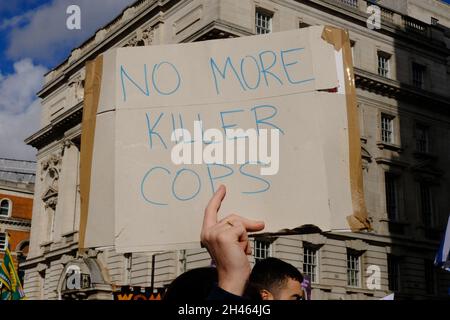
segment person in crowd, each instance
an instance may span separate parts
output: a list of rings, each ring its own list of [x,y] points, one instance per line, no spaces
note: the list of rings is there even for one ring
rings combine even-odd
[[[242,301],[251,298],[260,298],[264,300],[282,299],[297,300],[301,299],[303,295],[301,284],[303,278],[300,272],[294,267],[278,259],[270,259],[257,266],[253,273],[247,255],[251,255],[251,250],[248,233],[262,231],[265,226],[263,221],[250,220],[235,214],[231,214],[219,220],[218,213],[221,204],[226,194],[225,186],[221,185],[210,200],[205,210],[203,223],[200,237],[202,245],[207,248],[217,268],[218,282],[213,286],[207,300],[216,300]]]
[[[303,277],[299,270],[292,265],[279,259],[270,257],[265,259],[258,261],[253,268],[249,278],[248,284],[245,295],[252,300],[304,300],[304,292],[302,287]]]
[[[174,303],[197,302],[201,302],[206,300],[214,285],[217,283],[218,279],[217,271],[215,267],[203,267],[190,270],[183,273],[174,280],[169,286],[163,297],[163,300]]]

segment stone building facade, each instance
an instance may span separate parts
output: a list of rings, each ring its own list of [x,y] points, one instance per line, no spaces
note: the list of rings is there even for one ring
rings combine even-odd
[[[44,86],[38,94],[42,101],[42,128],[25,141],[37,149],[38,164],[30,248],[27,260],[21,266],[26,269],[25,290],[30,299],[63,299],[68,298],[91,299],[111,299],[111,292],[121,286],[144,286],[163,287],[181,273],[192,268],[209,265],[209,254],[204,250],[183,250],[153,254],[118,254],[111,248],[100,248],[81,254],[77,252],[80,199],[79,192],[79,158],[85,62],[112,47],[167,44],[252,35],[256,33],[275,32],[316,25],[331,25],[348,29],[352,43],[360,119],[365,193],[369,215],[374,228],[372,232],[346,233],[322,233],[282,236],[254,240],[254,260],[269,255],[278,257],[293,264],[313,280],[312,299],[378,299],[392,292],[400,299],[448,298],[450,275],[433,267],[432,263],[450,210],[450,47],[450,6],[436,0],[379,0],[381,28],[368,28],[367,21],[374,13],[371,1],[357,0],[159,0],[140,0],[125,10],[114,20],[73,51],[65,61],[46,75]],[[84,275],[78,287],[67,284],[74,268]]]

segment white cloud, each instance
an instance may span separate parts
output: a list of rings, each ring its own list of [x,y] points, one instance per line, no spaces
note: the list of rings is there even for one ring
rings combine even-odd
[[[43,74],[47,71],[44,67],[38,65],[34,65],[30,59],[26,59],[18,61],[14,65],[14,73],[7,75],[0,75],[0,157],[29,160],[35,159],[36,150],[28,146],[24,142],[23,140],[38,130],[39,126],[41,109],[40,102],[34,94],[42,87]]]
[[[48,4],[40,7],[31,14],[27,13],[20,17],[12,18],[10,24],[17,26],[9,33],[9,46],[7,50],[8,57],[12,59],[19,59],[29,57],[47,63],[53,64],[55,59],[58,55],[78,45],[94,33],[98,28],[103,26],[116,16],[128,5],[134,2],[134,0],[54,0]],[[66,12],[67,7],[73,4],[80,6],[81,10],[81,30],[67,30],[66,23],[68,16]],[[27,23],[18,26],[12,22],[19,21],[23,21],[23,16],[27,18]]]
[[[7,57],[14,61],[14,72],[10,74],[2,74],[0,69],[0,157],[30,160],[35,159],[36,150],[29,146],[25,145],[24,140],[39,129],[41,109],[40,102],[34,94],[41,89],[43,76],[47,69],[42,66],[36,65],[31,61],[37,61],[54,65],[56,57],[66,53],[75,46],[79,45],[99,28],[107,23],[117,15],[128,5],[136,0],[52,0],[47,4],[8,19],[4,19],[0,24],[0,30],[8,37]],[[67,30],[66,25],[67,16],[66,11],[67,7],[73,4],[79,5],[81,9],[81,30]],[[4,10],[15,11],[17,6],[4,6],[4,1],[0,1],[0,11]]]
[[[0,31],[6,30],[10,28],[15,28],[21,24],[23,23],[27,23],[30,19],[33,14],[32,10],[21,15],[14,16],[8,19],[4,19],[0,24]]]
[[[26,110],[24,113],[16,115],[0,112],[0,157],[24,160],[36,160],[36,149],[29,146],[24,143],[25,139],[37,131],[39,127],[41,110],[41,106],[39,101],[35,100]]]
[[[43,76],[46,71],[45,67],[33,65],[31,59],[24,59],[14,63],[14,73],[8,76],[4,75],[0,79],[0,112],[7,112],[13,114],[18,114],[23,113],[26,109],[36,98],[35,93],[41,88],[42,84]]]

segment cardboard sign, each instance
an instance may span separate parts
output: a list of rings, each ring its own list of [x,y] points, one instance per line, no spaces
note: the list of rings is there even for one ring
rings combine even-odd
[[[198,247],[204,208],[219,184],[227,185],[227,195],[221,209],[221,216],[234,212],[251,219],[265,220],[267,232],[276,232],[311,224],[325,231],[350,229],[355,220],[365,227],[365,209],[362,194],[362,182],[360,160],[359,132],[354,123],[356,109],[353,88],[349,86],[347,73],[352,64],[345,60],[348,52],[331,41],[321,26],[306,29],[233,39],[184,44],[116,49],[109,51],[88,66],[83,126],[81,172],[82,206],[80,233],[80,247],[114,246],[118,252],[154,251]],[[229,134],[235,129],[242,129],[235,135]]]

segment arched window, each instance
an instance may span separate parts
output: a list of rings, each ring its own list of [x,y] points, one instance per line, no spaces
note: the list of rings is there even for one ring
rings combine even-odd
[[[10,213],[12,208],[11,201],[8,199],[2,199],[0,202],[0,216],[10,216]]]

